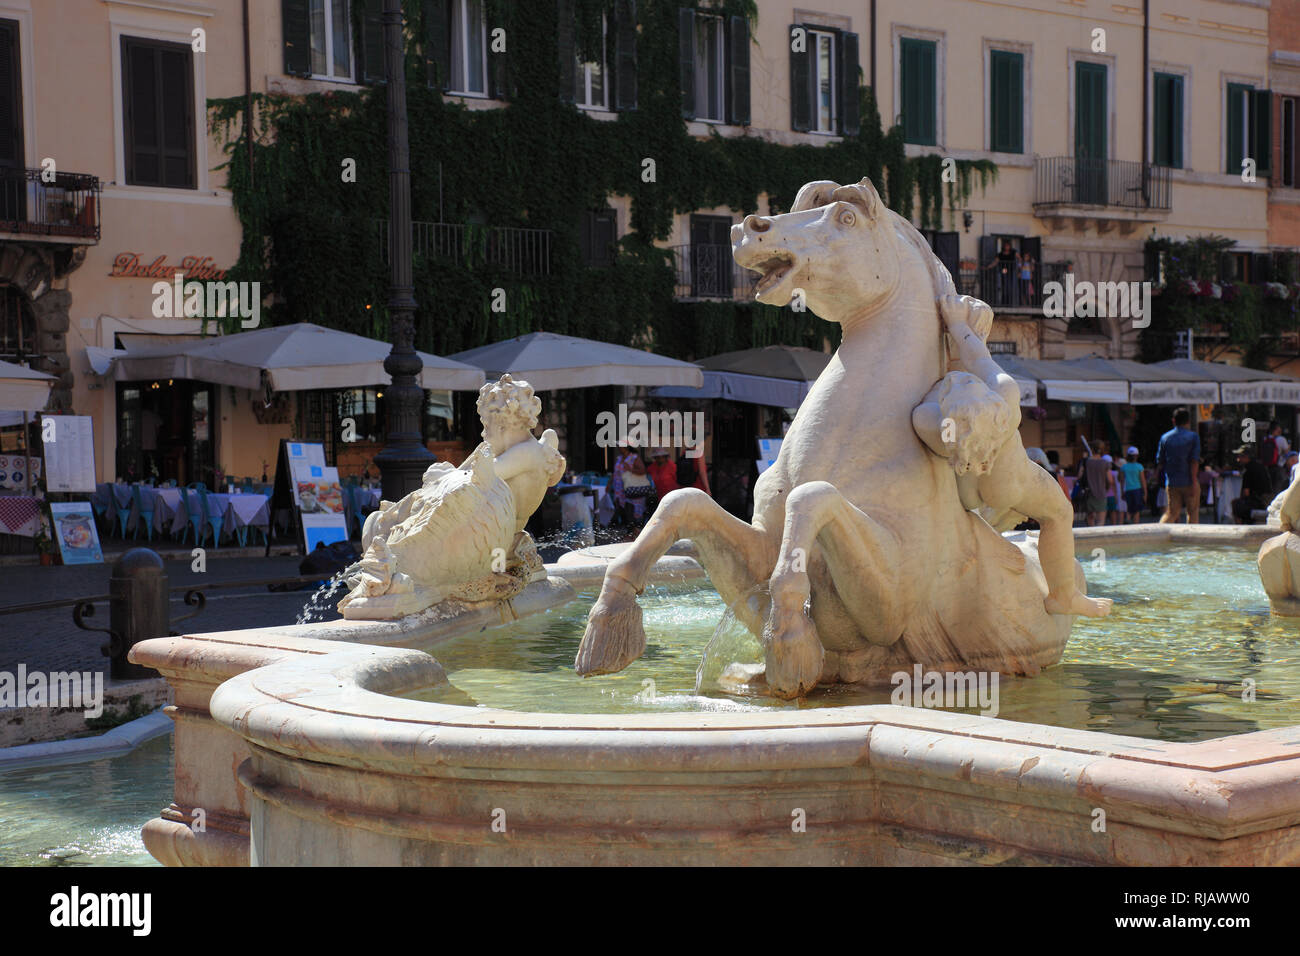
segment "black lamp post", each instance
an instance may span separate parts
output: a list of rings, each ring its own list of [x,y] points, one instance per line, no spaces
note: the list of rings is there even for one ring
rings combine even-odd
[[[383,365],[392,380],[386,391],[385,447],[373,458],[381,473],[383,499],[395,502],[420,486],[422,475],[435,458],[423,441],[423,391],[416,380],[423,363],[414,349],[414,315],[417,305],[413,295],[409,152],[405,90],[403,20],[400,0],[384,0],[383,16],[387,99],[387,122],[390,192],[390,258],[391,274],[389,308],[392,348]]]

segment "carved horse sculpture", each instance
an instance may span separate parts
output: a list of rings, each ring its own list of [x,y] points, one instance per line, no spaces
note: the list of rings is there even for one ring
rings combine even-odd
[[[783,307],[800,288],[807,308],[843,329],[842,344],[807,396],[783,441],[777,461],[756,481],[752,524],[731,516],[700,490],[682,488],[667,495],[632,547],[610,563],[575,661],[577,673],[589,675],[620,671],[644,652],[645,637],[637,601],[652,566],[678,538],[690,538],[720,595],[764,644],[767,686],[777,697],[802,697],[819,682],[887,681],[890,674],[919,663],[929,670],[986,670],[1028,675],[1061,658],[1073,618],[1044,611],[1046,588],[1033,543],[1012,544],[961,503],[950,463],[927,449],[912,428],[912,412],[948,367],[936,299],[954,292],[952,278],[911,223],[887,208],[868,179],[854,185],[817,182],[803,186],[789,214],[748,217],[732,230],[734,258],[744,267],[761,273],[756,300]],[[769,587],[769,603],[737,600],[762,583]]]

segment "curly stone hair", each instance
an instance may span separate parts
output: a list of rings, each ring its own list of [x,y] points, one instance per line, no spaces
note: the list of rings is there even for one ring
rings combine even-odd
[[[532,387],[525,381],[516,381],[507,373],[502,375],[499,381],[486,383],[480,390],[476,408],[481,419],[485,420],[490,416],[504,416],[530,431],[537,426],[541,409],[541,402],[535,395]]]
[[[996,454],[1013,430],[1013,413],[1001,396],[976,376],[963,372],[953,372],[942,380],[938,399],[941,413],[945,419],[951,419],[956,428],[955,445],[951,461],[955,472],[960,475],[970,472],[980,475],[990,472]]]

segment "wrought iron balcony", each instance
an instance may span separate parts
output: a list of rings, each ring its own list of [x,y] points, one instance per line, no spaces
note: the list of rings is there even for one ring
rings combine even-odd
[[[736,265],[732,256],[732,247],[728,244],[714,244],[697,243],[671,247],[675,274],[675,297],[685,299],[720,299],[738,301],[753,300],[754,288],[760,276],[756,273]]]
[[[1049,207],[1089,206],[1111,207],[1138,211],[1151,210],[1168,211],[1171,207],[1171,181],[1169,168],[1139,162],[1075,157],[1040,157],[1035,160],[1035,196],[1033,204],[1037,212]]]
[[[100,202],[101,184],[97,177],[86,174],[59,172],[50,177],[43,169],[35,168],[0,167],[0,234],[11,234],[95,241],[100,238]]]
[[[549,275],[550,269],[552,232],[548,230],[418,221],[412,222],[412,251],[416,257],[452,260],[468,266],[495,266],[517,274],[532,275]],[[389,220],[376,218],[373,222],[383,262],[388,262],[389,244]]]

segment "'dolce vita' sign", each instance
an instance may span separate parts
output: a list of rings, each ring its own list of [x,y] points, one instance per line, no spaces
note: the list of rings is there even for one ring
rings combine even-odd
[[[150,263],[144,263],[138,254],[129,252],[116,254],[109,277],[135,278],[170,279],[175,273],[182,273],[191,280],[220,280],[225,278],[227,270],[215,267],[212,257],[192,256],[185,256],[178,265],[168,264],[165,256],[158,256]]]

